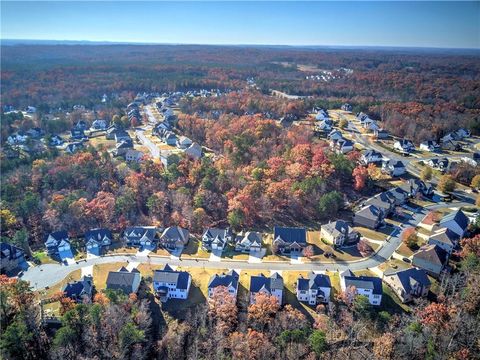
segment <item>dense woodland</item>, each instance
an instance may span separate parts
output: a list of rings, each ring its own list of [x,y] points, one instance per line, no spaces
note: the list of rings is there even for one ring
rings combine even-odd
[[[120,102],[112,101],[112,106],[119,106],[123,92],[187,90],[205,88],[217,88],[223,90],[237,90],[245,87],[247,78],[253,78],[261,91],[268,93],[270,88],[291,94],[314,96],[314,100],[327,107],[338,106],[345,101],[354,105],[354,109],[367,111],[375,118],[384,120],[386,129],[399,136],[406,136],[417,141],[439,136],[457,126],[466,126],[478,133],[480,129],[479,109],[480,105],[480,64],[476,51],[467,52],[439,50],[364,50],[269,47],[166,46],[104,45],[91,46],[37,45],[2,46],[2,89],[1,102],[19,107],[35,104],[42,109],[67,107],[80,103],[90,107],[104,94],[120,96]],[[322,70],[330,71],[336,76],[327,81],[306,80],[306,76],[318,74]],[[351,69],[352,73],[341,70]]]

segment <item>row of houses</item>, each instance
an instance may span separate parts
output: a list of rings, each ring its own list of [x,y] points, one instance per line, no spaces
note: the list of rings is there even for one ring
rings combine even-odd
[[[382,171],[390,175],[390,176],[397,177],[402,175],[406,173],[406,167],[404,163],[400,160],[390,159],[385,157],[379,152],[373,149],[369,149],[362,154],[360,161],[365,165],[373,164],[377,165],[381,165]]]

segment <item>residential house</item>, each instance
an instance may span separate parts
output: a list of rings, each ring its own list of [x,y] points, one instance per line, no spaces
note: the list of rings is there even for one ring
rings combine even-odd
[[[405,189],[400,186],[391,189],[385,192],[385,195],[390,198],[393,202],[395,206],[403,205],[408,199],[409,198],[409,194]]]
[[[102,248],[111,245],[113,237],[111,232],[109,229],[101,228],[93,229],[86,232],[84,236],[85,237],[85,241],[87,253],[93,254],[99,256],[101,253]]]
[[[195,160],[197,160],[201,158],[203,154],[203,152],[202,148],[198,143],[194,142],[192,145],[185,150],[185,154],[189,157]]]
[[[300,254],[307,245],[306,236],[306,229],[304,228],[278,227],[274,227],[274,236],[272,246],[277,248],[280,253],[285,254]]]
[[[106,130],[105,136],[107,140],[114,140],[117,132],[122,133],[126,132],[125,131],[115,124],[111,124]]]
[[[127,227],[124,232],[124,238],[128,246],[143,247],[147,247],[149,248],[154,246],[156,241],[157,232],[157,228],[153,226],[136,226],[132,227]]]
[[[62,250],[70,250],[70,244],[68,235],[67,231],[56,231],[49,234],[46,239],[45,244],[47,251],[48,255],[54,255],[58,254]]]
[[[395,149],[402,153],[409,153],[415,150],[414,144],[409,140],[405,139],[401,139],[394,142],[394,149]]]
[[[131,139],[127,140],[125,139],[121,139],[120,141],[116,143],[115,148],[112,153],[116,156],[122,156],[126,155],[127,151],[133,149],[133,142]]]
[[[353,151],[354,147],[354,143],[350,140],[343,138],[336,140],[331,140],[330,146],[335,152],[344,154]]]
[[[363,276],[356,276],[349,270],[340,273],[340,280],[341,290],[345,293],[347,289],[354,290],[356,295],[362,295],[367,297],[371,305],[379,306],[381,303],[383,292],[382,284],[382,280],[377,277]]]
[[[189,232],[188,230],[178,226],[172,226],[174,227],[169,227],[164,230],[159,239],[159,244],[166,249],[171,250],[169,251],[179,250],[183,249],[186,244],[187,246],[189,239]]]
[[[443,143],[454,141],[460,140],[455,132],[450,132],[452,133],[448,133],[441,138],[440,141],[442,144],[443,147]]]
[[[237,296],[239,281],[239,275],[235,270],[231,270],[225,274],[216,274],[211,277],[208,284],[208,296],[210,299],[213,295],[216,288],[221,286],[226,288],[227,290],[234,298],[236,300]]]
[[[428,184],[419,179],[410,179],[409,181],[404,183],[405,184],[400,185],[401,188],[408,192],[410,197],[414,197],[420,194],[428,197],[432,195],[434,190],[432,184],[428,183]]]
[[[471,134],[470,130],[463,128],[461,128],[456,131],[455,130],[455,135],[456,133],[458,139],[462,139],[467,138],[471,136]]]
[[[400,176],[406,173],[406,169],[405,165],[402,161],[398,160],[387,160],[382,163],[382,170],[387,173],[391,176],[395,177]]]
[[[171,131],[166,131],[163,135],[162,139],[167,145],[174,146],[177,144],[178,140],[176,134]]]
[[[432,168],[440,171],[443,172],[447,170],[449,164],[449,160],[446,158],[433,158],[428,161],[427,164]]]
[[[80,120],[74,125],[74,129],[75,128],[79,129],[84,130],[88,129],[88,125],[86,121],[84,120]]]
[[[9,273],[19,268],[25,264],[25,254],[23,250],[18,247],[8,243],[2,242],[0,244],[0,273],[4,274],[5,273]]]
[[[52,135],[50,138],[48,145],[51,146],[59,146],[63,144],[64,142],[63,138],[58,135]]]
[[[359,233],[353,230],[353,228],[346,222],[342,220],[338,220],[321,226],[321,233],[320,231],[321,238],[336,246],[341,246],[353,243],[357,241],[359,237]]]
[[[382,192],[380,193],[375,195],[364,202],[363,206],[373,205],[380,209],[384,214],[386,216],[390,215],[393,211],[395,207],[395,200],[390,196],[388,196],[386,192]]]
[[[136,150],[132,149],[128,149],[125,154],[125,158],[127,162],[140,162],[144,156],[144,153],[141,151]]]
[[[81,278],[81,279],[76,281],[70,282],[64,285],[61,291],[64,293],[64,296],[69,298],[78,303],[86,302],[90,302],[92,300],[93,288],[93,277],[88,275]]]
[[[128,142],[132,142],[132,140],[129,134],[129,133],[122,129],[117,129],[114,134],[114,137],[113,137],[117,144],[123,142],[123,141]]]
[[[342,133],[338,130],[332,130],[327,136],[328,139],[333,140],[338,140],[343,139],[343,137]]]
[[[307,302],[311,305],[315,305],[318,303],[328,303],[330,300],[331,287],[332,288],[329,276],[321,274],[316,274],[311,272],[308,278],[304,278],[301,276],[297,281],[296,293],[298,301]]]
[[[284,283],[283,279],[281,275],[275,272],[270,277],[266,277],[262,274],[255,276],[251,276],[250,287],[250,302],[251,304],[255,303],[255,298],[257,294],[262,293],[267,295],[276,297],[279,305],[282,305],[283,301],[283,291]]]
[[[431,283],[426,273],[423,269],[409,268],[389,273],[385,273],[383,279],[385,283],[389,285],[402,302],[405,303],[412,301],[414,297],[426,297],[430,291]]]
[[[108,128],[108,124],[106,120],[97,119],[93,121],[91,126],[90,129],[94,131],[105,130]]]
[[[444,267],[448,260],[448,253],[444,249],[437,245],[423,245],[418,251],[413,254],[412,259],[412,265],[419,268],[423,269],[433,276],[438,276],[442,271]]]
[[[468,228],[469,222],[470,222],[468,218],[460,209],[444,216],[440,221],[439,226],[441,228],[447,228],[454,232],[460,237],[464,236]]]
[[[368,205],[363,207],[354,214],[353,222],[356,226],[360,226],[372,229],[376,229],[384,224],[384,212],[377,207],[373,205]]]
[[[174,271],[167,263],[162,270],[155,270],[153,278],[153,289],[162,302],[166,302],[169,298],[186,300],[188,297],[191,284],[191,275],[185,271]]]
[[[262,234],[258,232],[249,231],[244,234],[238,234],[235,239],[235,250],[241,252],[247,253],[254,252],[260,252],[262,248]]]
[[[462,151],[462,145],[456,141],[452,140],[446,140],[448,141],[443,141],[441,147],[442,145],[442,149],[452,151],[458,151],[456,152]]]
[[[123,267],[116,271],[109,271],[106,282],[106,289],[111,290],[116,290],[121,291],[125,294],[128,295],[132,293],[137,293],[141,282],[141,275],[139,271],[135,268],[130,271]]]
[[[369,132],[373,132],[374,134],[380,130],[380,127],[376,121],[373,120],[369,122],[364,122],[363,127]]]
[[[353,108],[352,105],[351,105],[347,103],[346,103],[341,106],[341,110],[349,112],[351,112]]]
[[[207,251],[218,250],[224,251],[223,250],[228,243],[232,241],[232,233],[229,228],[225,229],[215,228],[209,228],[202,234],[202,249]]]
[[[80,150],[82,150],[84,147],[83,142],[71,142],[73,143],[69,143],[65,148],[65,151],[70,154],[73,154]]]
[[[421,150],[429,152],[435,152],[440,150],[440,146],[436,141],[430,140],[429,141],[425,141],[420,144],[420,150]]]
[[[178,148],[182,149],[186,149],[192,145],[192,140],[185,136],[180,136],[177,140],[176,144]]]
[[[81,140],[81,139],[85,138],[84,129],[76,127],[72,127],[70,134],[71,133],[70,137],[73,139]]]
[[[327,111],[323,109],[319,109],[321,110],[318,110],[316,115],[315,118],[318,121],[322,121],[326,119],[329,119],[329,116]]]
[[[315,123],[314,130],[318,132],[322,132],[327,134],[331,132],[333,127],[333,122],[329,119],[327,120],[323,120],[317,123]]]
[[[474,159],[467,156],[465,156],[460,159],[461,161],[466,163],[472,166],[476,167],[479,163],[478,159]]]
[[[444,227],[437,230],[428,238],[428,244],[432,245],[436,245],[440,247],[444,250],[449,254],[453,253],[453,249],[457,246],[460,239],[459,235],[453,231],[448,228]]]
[[[368,150],[362,154],[361,159],[362,163],[366,164],[367,165],[371,163],[378,163],[382,161],[383,159],[383,155],[379,152],[375,150],[371,149],[369,150]]]
[[[7,139],[7,142],[11,145],[16,145],[25,143],[27,141],[28,137],[26,134],[20,133],[10,135]]]
[[[374,130],[374,137],[379,140],[388,139],[390,135],[389,135],[388,131],[380,128],[381,129]]]

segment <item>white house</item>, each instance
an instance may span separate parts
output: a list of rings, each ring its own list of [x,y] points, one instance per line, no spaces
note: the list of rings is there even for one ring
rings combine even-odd
[[[384,161],[382,164],[382,170],[387,173],[394,177],[399,176],[400,176],[406,173],[406,168],[403,162],[398,160],[387,160],[389,161]]]
[[[177,139],[176,143],[177,147],[182,149],[186,149],[192,145],[192,140],[187,137],[183,136],[181,136]]]
[[[262,274],[258,276],[251,276],[250,287],[250,304],[255,303],[255,298],[256,294],[261,293],[276,297],[278,301],[279,305],[282,305],[283,299],[283,288],[284,284],[282,276],[277,273],[273,273],[270,277],[266,277]]]
[[[239,279],[239,275],[235,270],[231,270],[225,274],[216,274],[211,277],[208,286],[208,297],[210,298],[213,296],[215,289],[221,286],[225,287],[230,294],[236,299],[238,290]]]
[[[394,149],[398,150],[400,152],[404,153],[408,153],[412,152],[415,148],[413,143],[409,140],[405,139],[401,139],[394,142]]]
[[[205,230],[202,236],[202,248],[207,251],[218,250],[222,251],[228,243],[232,241],[232,231],[228,228],[224,229],[218,228],[209,228]]]
[[[339,140],[343,138],[343,137],[342,133],[338,130],[333,130],[327,135],[328,139],[333,140]]]
[[[189,273],[184,271],[174,271],[167,263],[163,270],[155,270],[153,278],[153,287],[156,294],[162,302],[165,302],[172,298],[186,300],[188,296],[191,284],[191,277]]]
[[[371,163],[375,163],[380,162],[383,160],[383,155],[379,152],[375,150],[371,149],[363,153],[361,159],[362,162],[367,165]]]
[[[431,140],[427,141],[425,141],[420,144],[420,150],[431,152],[437,151],[440,149],[440,145],[435,141]]]
[[[126,161],[131,162],[140,162],[144,155],[143,152],[136,150],[132,149],[128,149],[125,154],[125,157]]]
[[[308,279],[302,277],[298,278],[297,283],[296,295],[298,300],[303,302],[307,302],[311,305],[315,305],[318,303],[328,303],[330,299],[331,285],[329,276],[321,274],[316,274],[311,272]]]
[[[235,239],[235,250],[237,251],[249,253],[250,252],[257,252],[261,251],[262,247],[262,234],[258,232],[248,231],[244,235],[238,234]]]
[[[363,295],[367,297],[371,305],[379,306],[381,303],[383,291],[382,286],[382,281],[379,277],[359,276],[355,276],[350,270],[346,270],[340,274],[340,283],[342,291],[344,292],[348,289],[353,290],[356,295]]]

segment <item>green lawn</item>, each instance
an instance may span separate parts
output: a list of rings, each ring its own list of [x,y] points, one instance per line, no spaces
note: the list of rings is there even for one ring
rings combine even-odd
[[[41,264],[58,264],[58,261],[57,261],[53,259],[48,255],[46,251],[37,251],[32,254],[34,258],[37,261]]]

